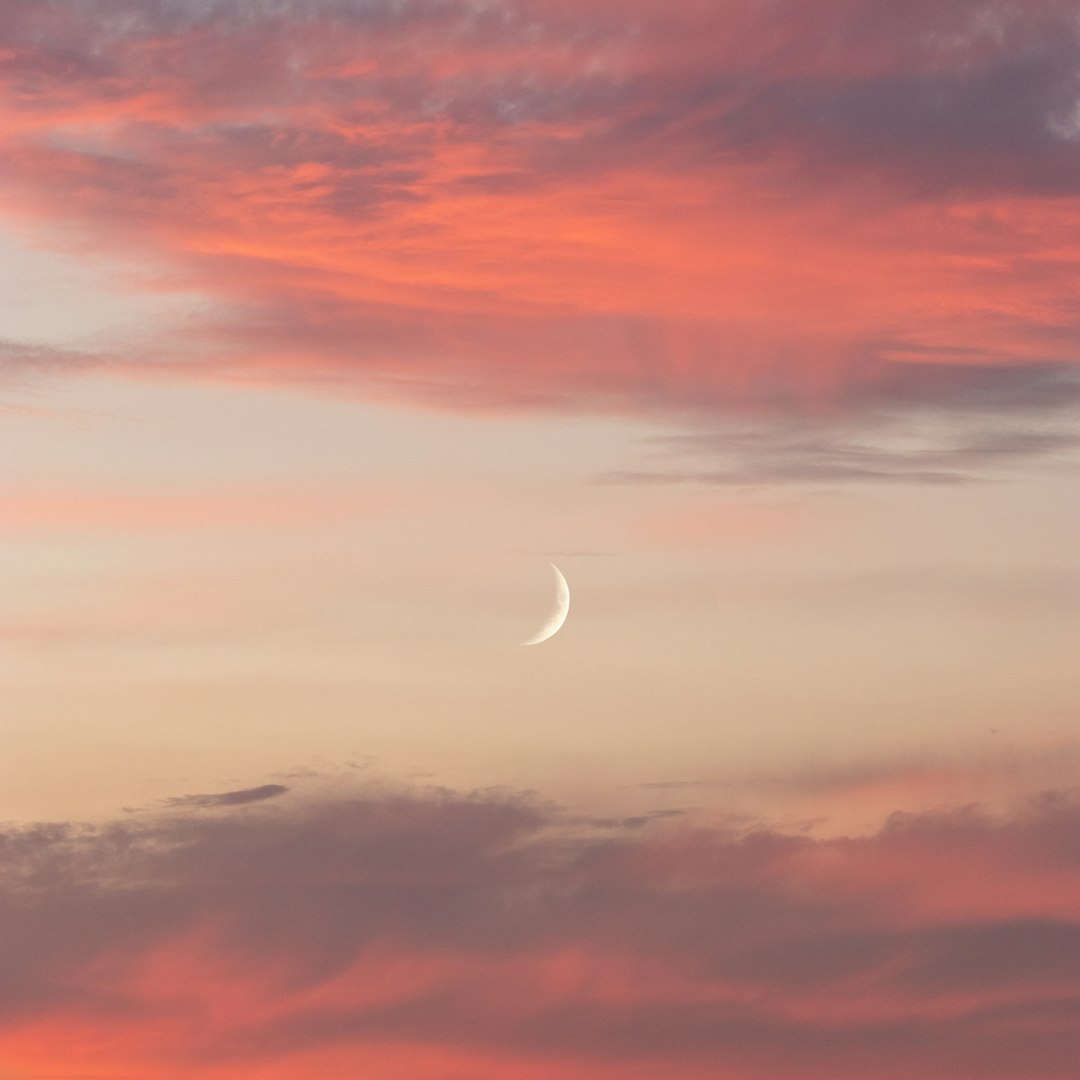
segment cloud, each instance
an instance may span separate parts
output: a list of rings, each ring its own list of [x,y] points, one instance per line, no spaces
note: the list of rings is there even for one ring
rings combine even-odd
[[[1075,897],[1080,886],[1080,814],[1073,799],[1049,796],[1001,818],[969,810],[895,814],[876,833],[818,839],[765,826],[694,818],[612,821],[593,827],[529,796],[368,787],[235,815],[195,814],[205,803],[180,802],[164,816],[140,815],[118,824],[9,827],[0,841],[0,1052],[19,1053],[41,1071],[109,1066],[154,1077],[293,1075],[325,1066],[331,1075],[378,1067],[390,1076],[443,1077],[450,1062],[465,1075],[672,1076],[875,1077],[1067,1078],[1073,1069],[1080,946]],[[205,798],[234,802],[268,788]]]
[[[149,368],[183,378],[229,375],[473,410],[545,409],[660,414],[850,413],[877,407],[962,409],[980,397],[1016,414],[1038,413],[1076,361],[1078,262],[1062,239],[1075,225],[1079,37],[1071,4],[1044,0],[1019,8],[989,0],[954,0],[895,9],[866,0],[755,5],[610,1],[587,8],[557,0],[480,4],[456,0],[191,4],[105,0],[62,6],[7,0],[2,6],[3,196],[10,220],[86,258],[123,257],[129,288],[196,293],[205,303],[153,341],[110,343],[111,370]],[[846,470],[819,460],[814,475],[891,475],[872,460]],[[71,357],[38,354],[34,366],[69,371]],[[950,475],[950,466],[926,466],[927,478]]]
[[[769,82],[718,117],[716,134],[721,144],[745,153],[774,154],[794,150],[804,167],[838,180],[869,170],[920,197],[959,192],[984,196],[995,193],[1076,195],[1080,160],[1080,130],[1076,118],[1080,87],[1075,76],[1080,44],[1075,27],[1059,17],[1036,16],[1025,29],[1007,15],[1003,5],[984,4],[983,15],[1001,20],[997,35],[983,35],[980,43],[954,41],[952,50],[940,39],[936,56],[932,43],[910,69],[851,75],[811,74]]]
[[[14,383],[38,373],[63,371],[73,373],[89,370],[103,364],[102,359],[89,352],[41,344],[29,344],[0,338],[0,385]]]
[[[689,483],[729,486],[796,483],[914,483],[948,485],[1007,476],[1018,466],[1036,459],[1072,464],[1080,447],[1073,420],[1080,401],[1080,380],[1073,364],[1042,364],[1020,367],[895,363],[872,371],[865,382],[852,381],[843,391],[842,411],[829,417],[756,418],[752,423],[727,420],[699,421],[699,430],[652,438],[649,445],[662,467],[611,471],[596,478],[600,483],[662,485]]]
[[[987,432],[970,439],[947,437],[947,445],[934,445],[934,437],[924,432],[914,432],[883,446],[880,433],[861,433],[847,437],[824,425],[804,425],[797,429],[761,427],[749,434],[737,432],[700,440],[700,448],[682,454],[709,462],[705,467],[613,471],[598,475],[598,483],[660,485],[691,483],[724,486],[748,486],[799,483],[903,483],[951,485],[973,482],[1036,458],[1072,459],[1080,441],[1066,432]],[[719,468],[711,463],[719,458]]]
[[[1070,742],[1051,740],[1042,745],[1016,745],[1022,730],[990,728],[961,756],[918,754],[887,759],[822,760],[794,770],[732,773],[715,768],[695,777],[670,777],[639,785],[639,790],[661,800],[693,794],[698,804],[713,805],[720,799],[728,808],[721,819],[713,809],[708,819],[745,829],[763,821],[783,822],[774,829],[821,840],[875,832],[902,806],[910,816],[979,805],[985,814],[1007,814],[1032,791],[1069,791],[1075,775],[1078,748]]]
[[[211,794],[196,794],[166,798],[163,802],[168,808],[214,808],[240,806],[264,801],[278,797],[288,792],[289,788],[280,784],[266,784],[254,788]]]

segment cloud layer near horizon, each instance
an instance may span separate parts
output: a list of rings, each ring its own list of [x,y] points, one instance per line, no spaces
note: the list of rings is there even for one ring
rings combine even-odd
[[[862,0],[761,4],[611,0],[585,8],[562,0],[254,3],[97,0],[72,5],[3,0],[0,10],[4,201],[8,215],[69,249],[147,259],[146,290],[191,289],[213,303],[178,336],[95,355],[57,352],[60,368],[107,363],[268,379],[481,409],[534,406],[641,413],[744,408],[850,414],[983,407],[987,385],[1001,386],[996,414],[1024,413],[1055,379],[1074,402],[1077,195],[1080,191],[1080,33],[1073,4],[1049,0],[1018,6],[983,0],[888,5]],[[15,368],[48,366],[48,355],[13,344],[6,352]],[[1020,366],[999,380],[998,365]]]
[[[98,826],[50,825],[9,829],[0,837],[0,1059],[29,1073],[80,1068],[94,1075],[153,1078],[342,1076],[429,1077],[728,1077],[983,1080],[1065,1080],[1073,1075],[1080,1016],[1080,807],[1064,796],[1044,796],[1019,813],[994,819],[973,810],[894,815],[873,835],[820,839],[763,826],[575,820],[536,799],[497,792],[471,796],[370,786],[332,796],[246,807],[247,799],[177,800],[174,809]]]

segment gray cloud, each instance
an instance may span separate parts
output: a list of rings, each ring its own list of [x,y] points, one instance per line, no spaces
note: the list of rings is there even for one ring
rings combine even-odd
[[[1053,413],[1080,407],[1080,366],[1066,362],[1037,362],[1015,365],[981,362],[979,357],[973,357],[967,362],[872,362],[853,372],[854,376],[844,388],[841,404],[870,409],[885,410],[911,407],[967,414],[1007,414],[1011,412]]]
[[[720,143],[750,156],[798,147],[806,165],[833,177],[873,170],[923,196],[957,190],[1065,195],[1080,191],[1080,125],[1074,117],[1080,100],[1080,37],[1063,22],[1060,37],[1046,39],[1034,48],[1014,53],[1005,50],[961,70],[890,73],[869,78],[777,80],[723,113],[715,125]]]
[[[241,806],[264,801],[281,796],[291,790],[286,786],[279,784],[266,784],[257,787],[214,794],[196,794],[166,798],[163,803],[172,808],[211,808]]]
[[[825,484],[869,482],[941,485],[960,485],[1000,475],[1000,470],[1037,458],[1071,455],[1080,445],[1080,437],[1059,433],[1019,433],[996,436],[990,433],[948,447],[928,447],[913,435],[906,438],[907,446],[899,448],[873,444],[870,437],[847,437],[823,426],[800,437],[766,431],[747,440],[736,434],[723,439],[709,439],[709,446],[687,456],[728,462],[720,467],[680,467],[667,469],[617,470],[598,475],[596,481],[603,484],[673,485],[686,483],[737,487],[802,483]]]
[[[102,357],[80,350],[49,345],[31,344],[0,338],[0,382],[21,380],[43,373],[52,374],[59,371],[70,372],[79,372],[102,366],[105,362]]]
[[[1080,410],[1080,369],[1071,364],[1037,364],[1015,367],[971,364],[895,363],[871,366],[845,386],[834,410],[823,415],[736,421],[718,419],[700,424],[698,430],[651,438],[651,467],[613,471],[596,477],[599,483],[661,485],[688,483],[727,486],[859,482],[951,485],[1008,476],[1015,467],[1034,460],[1075,463],[1080,440],[1075,421]]]

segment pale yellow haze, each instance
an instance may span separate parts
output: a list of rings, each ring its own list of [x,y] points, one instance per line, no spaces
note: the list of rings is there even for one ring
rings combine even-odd
[[[555,797],[632,801],[641,784],[714,782],[817,762],[953,752],[1023,718],[1027,734],[1052,740],[1067,732],[1080,697],[1076,611],[1063,594],[1080,575],[1080,510],[1071,473],[1051,471],[1023,483],[856,487],[606,483],[597,478],[648,462],[664,424],[538,411],[499,416],[363,403],[351,396],[201,380],[150,380],[100,373],[9,381],[2,390],[0,519],[0,688],[5,736],[0,818],[17,819],[105,815],[173,793],[224,790],[302,769],[360,767],[460,786],[533,787]],[[153,301],[96,294],[75,263],[39,253],[3,270],[25,295],[63,281],[64,307],[9,309],[9,336],[59,342],[101,332],[103,304],[114,327],[154,317]],[[521,649],[552,608],[551,561],[563,570],[573,594],[573,614],[542,647]]]

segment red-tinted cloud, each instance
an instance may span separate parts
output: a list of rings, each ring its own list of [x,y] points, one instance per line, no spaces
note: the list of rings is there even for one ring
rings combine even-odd
[[[734,407],[828,411],[979,409],[999,364],[1021,365],[999,407],[1016,413],[1051,375],[1074,398],[1077,184],[1080,175],[1079,38],[1071,4],[1047,0],[1016,7],[985,0],[888,6],[866,0],[821,0],[761,5],[613,0],[584,7],[555,0],[479,5],[462,2],[137,3],[127,0],[58,6],[8,0],[1,7],[5,205],[15,221],[66,229],[72,246],[144,255],[157,269],[149,288],[193,288],[216,300],[215,314],[141,353],[141,361],[180,371],[230,372],[463,406],[724,412]]]
[[[896,815],[875,835],[817,840],[760,827],[740,830],[688,823],[659,829],[640,822],[580,824],[528,798],[367,789],[342,797],[246,806],[225,797],[175,800],[172,812],[90,828],[60,825],[10,829],[3,835],[0,942],[0,1058],[46,1073],[195,1077],[341,1076],[374,1071],[387,1076],[596,1077],[935,1078],[1064,1080],[1073,1075],[1080,989],[1080,812],[1066,797],[1043,798],[1021,813],[995,819],[970,811]]]

